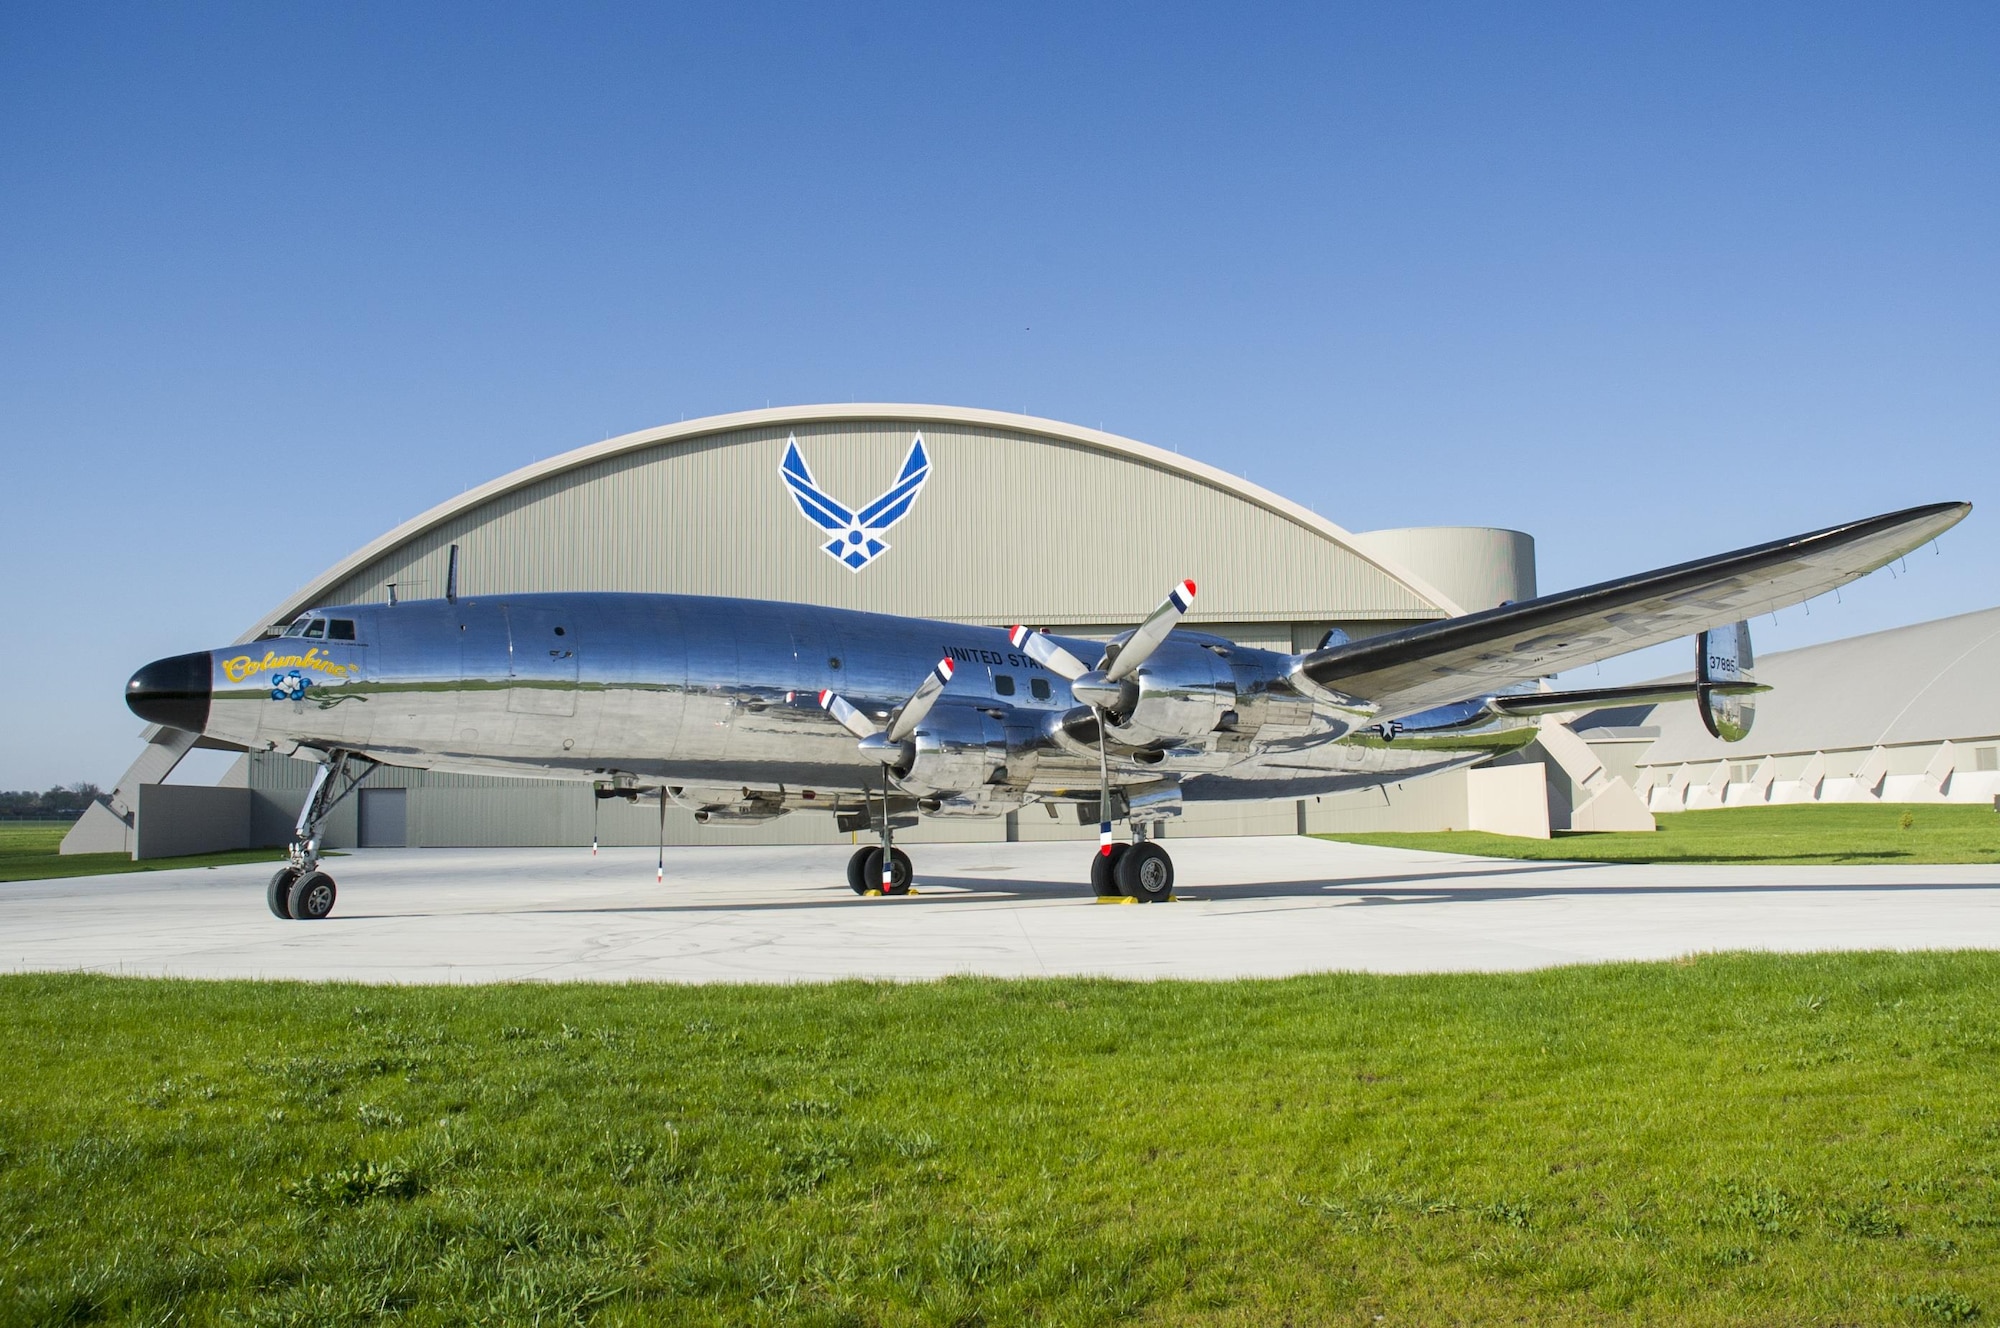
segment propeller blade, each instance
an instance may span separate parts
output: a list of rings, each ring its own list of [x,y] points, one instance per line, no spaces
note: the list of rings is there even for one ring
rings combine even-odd
[[[892,720],[887,736],[890,743],[903,743],[929,712],[953,674],[955,666],[949,657],[941,659]]]
[[[1191,606],[1196,592],[1195,582],[1185,579],[1175,587],[1143,624],[1131,634],[1105,672],[1109,680],[1116,681],[1129,676],[1157,649]]]
[[[1043,632],[1031,630],[1023,626],[1016,626],[1010,629],[1010,642],[1017,649],[1021,650],[1042,665],[1069,681],[1074,681],[1088,671],[1087,665]]]
[[[874,736],[880,731],[875,722],[841,696],[830,690],[824,690],[819,693],[819,705],[858,738],[866,739]]]

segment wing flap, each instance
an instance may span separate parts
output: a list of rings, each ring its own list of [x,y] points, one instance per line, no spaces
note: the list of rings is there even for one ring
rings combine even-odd
[[[1970,513],[1970,503],[1939,503],[1890,513],[1679,565],[1314,651],[1303,658],[1299,671],[1322,687],[1376,704],[1383,719],[1398,717],[1633,651],[1806,600],[1863,576],[1939,535]]]

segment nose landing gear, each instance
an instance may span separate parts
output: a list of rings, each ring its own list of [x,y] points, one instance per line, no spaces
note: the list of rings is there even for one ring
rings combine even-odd
[[[274,916],[289,920],[320,920],[331,914],[337,894],[334,878],[318,869],[325,823],[334,808],[358,787],[379,763],[350,752],[334,751],[319,766],[301,810],[289,848],[290,863],[273,875],[267,886],[267,904]]]

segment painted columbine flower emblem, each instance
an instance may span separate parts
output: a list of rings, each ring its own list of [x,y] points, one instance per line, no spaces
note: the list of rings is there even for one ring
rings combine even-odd
[[[292,669],[276,674],[270,679],[271,687],[271,699],[301,701],[311,684],[301,671]]]

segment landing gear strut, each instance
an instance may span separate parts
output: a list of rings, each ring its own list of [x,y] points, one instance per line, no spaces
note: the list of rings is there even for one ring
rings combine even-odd
[[[334,808],[362,783],[379,763],[353,753],[335,750],[318,767],[298,819],[289,848],[289,864],[274,874],[267,885],[267,904],[274,915],[287,920],[319,920],[331,913],[337,895],[334,878],[318,869],[324,824]]]

